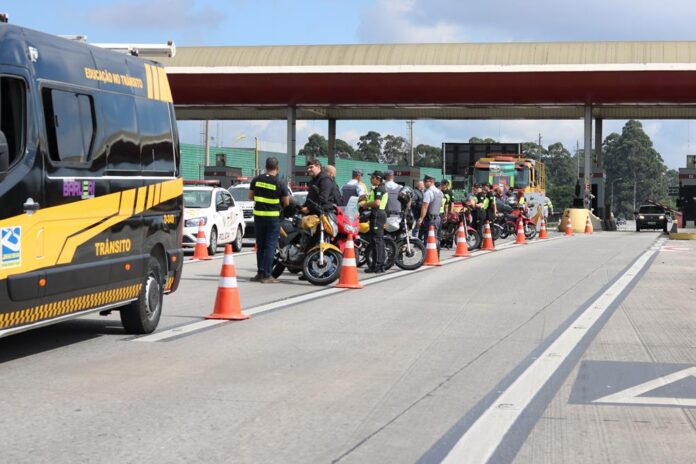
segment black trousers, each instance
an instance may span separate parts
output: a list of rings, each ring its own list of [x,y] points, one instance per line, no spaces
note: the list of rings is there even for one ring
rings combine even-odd
[[[373,262],[376,270],[384,266],[386,261],[386,252],[384,238],[384,227],[386,223],[386,213],[382,210],[372,210],[370,217],[370,229],[372,237],[371,237],[374,253],[375,253]]]

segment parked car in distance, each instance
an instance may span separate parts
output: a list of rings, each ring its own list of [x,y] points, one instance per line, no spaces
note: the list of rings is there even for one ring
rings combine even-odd
[[[242,208],[237,204],[230,193],[224,188],[200,185],[190,186],[185,184],[183,193],[184,207],[184,228],[183,247],[188,248],[193,248],[196,242],[199,225],[202,221],[207,243],[209,255],[214,255],[217,250],[217,245],[231,243],[235,252],[241,251],[245,225],[243,218]]]
[[[664,233],[668,233],[668,215],[663,207],[654,205],[641,205],[638,211],[635,212],[636,228],[637,233],[643,229],[662,229]]]

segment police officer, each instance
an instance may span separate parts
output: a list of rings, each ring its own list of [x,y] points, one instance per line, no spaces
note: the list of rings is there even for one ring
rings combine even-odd
[[[352,170],[352,179],[345,184],[341,189],[342,200],[344,205],[346,205],[352,196],[361,197],[367,194],[367,190],[362,182],[363,171],[359,169]]]
[[[420,217],[420,213],[423,200],[423,196],[425,189],[423,181],[417,181],[414,188],[413,193],[413,197],[411,205],[413,218],[417,219]],[[413,233],[414,238],[419,236],[419,228],[414,226]]]
[[[450,188],[450,183],[448,179],[443,179],[441,183],[441,189],[443,196],[443,201],[441,207],[441,214],[443,215],[443,219],[446,218],[446,215],[451,212],[452,208],[453,194]]]
[[[387,216],[386,211],[389,201],[389,196],[383,181],[383,174],[379,171],[375,171],[371,175],[372,190],[369,195],[365,206],[371,210],[370,221],[370,228],[371,232],[373,249],[375,254],[372,263],[372,267],[366,269],[365,273],[374,273],[379,274],[385,272],[384,267],[386,260],[386,253],[384,239],[384,228]]]
[[[273,283],[278,281],[271,276],[273,261],[279,237],[281,207],[287,207],[289,203],[289,193],[286,183],[278,178],[279,166],[277,158],[269,156],[265,163],[266,172],[256,177],[251,181],[248,199],[255,201],[253,210],[257,249],[257,274],[250,280],[263,283]]]
[[[438,250],[439,248],[439,231],[441,224],[440,209],[443,199],[442,193],[435,185],[433,177],[425,175],[424,180],[424,185],[426,189],[424,195],[419,218],[417,223],[423,233],[427,234],[430,226],[434,226]]]
[[[494,196],[492,185],[490,184],[485,184],[483,188],[484,198],[483,202],[484,220],[488,220],[491,224],[495,221],[497,213],[497,208],[495,194]],[[481,236],[483,237],[483,232]]]
[[[386,212],[388,216],[400,216],[401,212],[401,208],[400,203],[398,200],[398,195],[403,187],[394,181],[394,171],[388,169],[385,173],[385,180],[384,185],[386,189],[389,196],[389,200]]]

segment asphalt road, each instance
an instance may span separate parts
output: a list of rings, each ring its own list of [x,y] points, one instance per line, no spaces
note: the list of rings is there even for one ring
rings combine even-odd
[[[125,335],[116,316],[87,317],[0,340],[0,434],[3,438],[2,461],[15,463],[136,462],[280,463],[491,462],[542,463],[573,462],[615,463],[696,462],[696,389],[689,369],[696,365],[694,298],[696,244],[667,242],[656,232],[564,236],[524,246],[498,243],[498,251],[453,260],[443,251],[444,266],[411,273],[395,272],[373,281],[361,272],[362,290],[326,291],[286,274],[277,285],[248,282],[255,271],[255,256],[243,253],[235,256],[242,303],[253,318],[185,332],[212,309],[221,261],[187,262],[180,290],[165,299],[165,312],[158,333],[172,336],[156,342]]]

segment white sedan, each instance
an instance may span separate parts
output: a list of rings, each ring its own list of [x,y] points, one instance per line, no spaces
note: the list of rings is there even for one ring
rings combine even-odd
[[[201,186],[184,186],[184,230],[183,247],[194,248],[200,224],[202,220],[209,254],[214,255],[219,244],[231,243],[235,252],[241,251],[245,225],[242,210],[227,190],[219,187]]]

